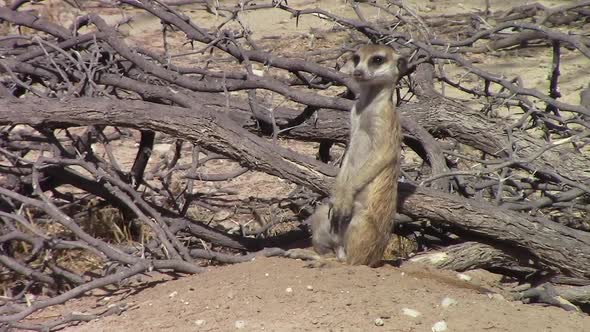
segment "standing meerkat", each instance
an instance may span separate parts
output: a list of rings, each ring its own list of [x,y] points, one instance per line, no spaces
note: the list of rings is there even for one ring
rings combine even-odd
[[[390,47],[381,45],[365,45],[355,52],[348,65],[352,67],[352,76],[360,84],[360,95],[351,112],[350,142],[332,192],[330,207],[321,205],[311,217],[312,241],[315,251],[321,255],[333,253],[339,259],[353,265],[364,265],[375,266],[379,264],[390,237],[397,205],[397,182],[400,171],[400,160],[402,136],[399,117],[393,102],[393,94],[398,80],[406,70],[406,61]]]

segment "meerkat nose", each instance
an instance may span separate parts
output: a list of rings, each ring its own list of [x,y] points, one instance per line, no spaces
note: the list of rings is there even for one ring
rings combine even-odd
[[[364,74],[364,72],[362,70],[358,69],[354,69],[353,73],[352,74],[353,78],[357,79],[362,78],[363,78]]]

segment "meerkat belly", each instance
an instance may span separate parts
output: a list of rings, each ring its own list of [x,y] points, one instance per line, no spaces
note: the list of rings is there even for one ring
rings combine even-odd
[[[374,148],[372,143],[370,125],[370,119],[365,115],[361,116],[352,116],[351,127],[351,139],[348,151],[347,161],[349,169],[352,173],[351,175],[360,170],[373,153]]]
[[[366,162],[371,154],[370,152],[371,148],[371,141],[369,135],[362,131],[358,131],[360,132],[351,140],[349,149],[350,153],[348,157],[348,166],[353,175],[354,173],[359,171]]]

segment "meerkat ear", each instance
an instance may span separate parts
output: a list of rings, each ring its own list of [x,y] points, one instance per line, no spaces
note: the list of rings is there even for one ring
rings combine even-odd
[[[408,57],[402,54],[401,56],[400,54],[397,60],[397,67],[399,74],[399,78],[403,77],[404,76],[409,73],[408,61]]]
[[[352,73],[354,69],[354,63],[352,59],[353,58],[352,55],[354,53],[349,53],[344,56],[343,57],[345,61],[344,63],[339,69],[337,68],[339,71],[347,75],[352,75]]]

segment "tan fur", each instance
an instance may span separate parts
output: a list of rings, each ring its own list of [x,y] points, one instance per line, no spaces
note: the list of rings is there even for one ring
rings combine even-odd
[[[311,229],[313,235],[312,240],[312,244],[316,252],[321,255],[331,256],[334,255],[341,260],[345,259],[344,247],[340,245],[339,238],[332,233],[330,229],[329,212],[329,205],[323,205],[318,207],[314,213],[310,218]]]
[[[317,209],[311,219],[314,249],[321,255],[332,252],[341,260],[346,260],[349,264],[374,266],[379,265],[390,236],[397,204],[397,181],[400,170],[400,159],[402,135],[399,118],[392,100],[395,86],[400,75],[400,58],[390,47],[378,45],[367,45],[360,48],[352,58],[352,75],[360,85],[361,91],[359,98],[351,112],[351,135],[349,145],[332,193],[330,210],[324,206]]]

